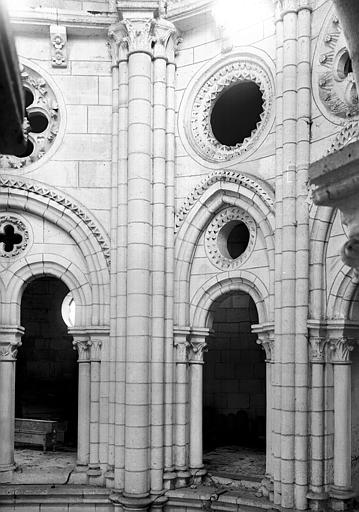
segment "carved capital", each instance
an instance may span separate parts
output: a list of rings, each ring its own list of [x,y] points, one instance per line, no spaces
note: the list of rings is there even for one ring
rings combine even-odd
[[[78,361],[81,362],[89,362],[89,351],[91,344],[91,343],[88,337],[78,337],[80,338],[75,338],[73,341],[73,348],[78,351]]]
[[[10,326],[0,326],[0,361],[15,361],[17,356],[18,348],[22,345],[21,341],[21,337],[25,331],[22,327]]]
[[[270,337],[269,333],[263,333],[259,335],[257,340],[257,344],[260,345],[265,352],[266,356],[266,361],[271,361],[273,357],[274,353],[274,338]]]
[[[204,340],[202,341],[197,340],[195,341],[191,341],[190,343],[189,362],[193,364],[194,363],[203,363],[204,356],[204,352],[208,351],[207,344]]]
[[[154,38],[152,28],[154,20],[151,18],[144,19],[141,18],[137,19],[125,19],[110,27],[109,32],[110,39],[112,38],[118,46],[119,52],[125,49],[128,53],[139,52],[144,52],[152,55]]]
[[[309,354],[310,362],[315,363],[324,363],[326,359],[326,350],[328,341],[327,338],[319,336],[312,336],[309,341],[310,345],[309,350]]]
[[[157,18],[152,25],[152,30],[153,52],[155,58],[165,58],[171,61],[174,61],[177,45],[179,44],[180,40],[176,27],[172,23],[167,20],[163,18]]]
[[[90,347],[90,353],[91,361],[100,361],[101,359],[101,354],[102,340],[98,339],[91,339],[90,343],[89,341]]]
[[[329,348],[331,352],[331,362],[336,364],[351,363],[351,353],[355,347],[353,340],[345,337],[343,337],[336,339],[329,339]]]
[[[14,339],[7,343],[0,343],[0,361],[15,361],[17,355],[18,349],[22,344],[20,340],[16,340]]]
[[[188,363],[188,353],[190,345],[189,341],[190,332],[190,328],[183,328],[175,327],[174,332],[174,345],[176,348],[176,355],[177,363]]]

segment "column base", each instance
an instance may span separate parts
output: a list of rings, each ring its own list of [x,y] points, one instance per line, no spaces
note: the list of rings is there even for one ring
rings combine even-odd
[[[113,489],[114,487],[114,478],[115,480],[114,467],[110,465],[104,474],[104,478],[105,482],[107,488]]]
[[[191,485],[200,485],[203,481],[203,480],[207,473],[207,470],[203,467],[201,468],[192,468],[190,469],[191,477]]]
[[[149,510],[153,501],[153,498],[149,496],[147,497],[140,497],[132,496],[134,497],[125,496],[118,492],[114,492],[110,495],[109,499],[114,505],[115,511],[118,512],[122,511],[127,512],[144,512],[145,510]]]
[[[337,486],[333,486],[329,492],[330,500],[330,510],[337,512],[348,511],[352,510],[355,493],[350,489],[345,488]]]
[[[70,476],[69,481],[70,484],[77,484],[84,485],[88,484],[88,475],[87,477],[88,466],[87,464],[83,464],[77,463],[77,464]]]
[[[274,487],[272,479],[273,478],[269,475],[265,475],[265,476],[261,482],[260,486],[256,494],[257,497],[268,497],[266,498],[270,499],[272,495],[272,500],[273,502],[273,497]]]
[[[309,508],[309,510],[317,512],[327,512],[328,510],[328,493],[322,492],[324,493],[310,491],[312,492],[308,492],[307,496]]]
[[[177,470],[177,475],[175,488],[187,487],[188,486],[190,482],[191,474],[187,469],[182,469],[184,470]]]
[[[175,472],[173,471],[165,471],[163,477],[163,481],[164,489],[167,490],[171,490],[175,488],[176,486],[176,478],[177,476]]]
[[[88,470],[87,473],[90,486],[91,485],[102,485],[104,482],[104,477],[101,470],[100,466],[96,465],[97,466],[91,465],[90,465]]]
[[[11,483],[13,480],[13,474],[16,468],[16,463],[11,463],[13,464],[1,465],[0,466],[0,483]]]

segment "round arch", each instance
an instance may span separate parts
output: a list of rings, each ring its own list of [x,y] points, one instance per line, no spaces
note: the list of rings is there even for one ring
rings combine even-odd
[[[4,176],[0,179],[0,209],[7,211],[18,211],[22,214],[26,212],[41,217],[60,228],[70,236],[82,254],[86,271],[86,280],[91,288],[93,302],[97,307],[91,307],[91,313],[90,324],[95,325],[109,324],[109,296],[108,292],[109,282],[110,246],[108,236],[100,224],[92,216],[85,207],[70,197],[55,189],[49,189],[44,183]],[[38,262],[46,261],[45,255],[35,256]],[[18,268],[16,264],[11,268]]]
[[[188,305],[190,301],[189,292],[190,277],[193,259],[201,234],[212,217],[217,212],[224,206],[238,206],[250,215],[255,221],[263,236],[265,245],[270,276],[270,289],[269,294],[272,299],[274,295],[274,210],[270,190],[265,190],[261,184],[253,178],[232,171],[229,179],[227,174],[219,173],[204,180],[200,190],[195,190],[189,197],[183,208],[176,238],[175,248],[176,262],[175,285],[176,296],[175,301],[175,324],[180,325],[188,325],[189,315]]]
[[[194,329],[211,327],[212,320],[210,310],[213,303],[220,297],[237,291],[241,291],[249,294],[255,303],[257,310],[259,323],[262,324],[269,322],[267,304],[269,297],[268,291],[264,284],[259,278],[249,271],[244,270],[240,271],[233,271],[222,273],[210,279],[197,291],[192,300],[190,306],[191,325]]]
[[[91,326],[92,295],[90,285],[82,271],[72,262],[61,256],[47,253],[40,255],[41,260],[36,260],[34,256],[20,261],[11,268],[11,276],[7,287],[6,294],[7,300],[1,304],[2,312],[1,316],[5,324],[15,324],[20,325],[20,308],[22,295],[28,283],[37,278],[43,276],[50,276],[58,278],[64,282],[73,296],[76,304],[76,310],[75,327]]]

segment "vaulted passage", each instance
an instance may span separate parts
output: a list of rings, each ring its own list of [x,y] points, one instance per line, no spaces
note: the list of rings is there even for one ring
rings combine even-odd
[[[251,325],[259,322],[255,304],[248,294],[238,291],[236,294],[222,297],[212,305],[214,337],[208,341],[208,352],[205,356],[204,375],[204,459],[210,472],[249,474],[263,474],[265,459],[266,408],[265,393],[265,353],[256,342],[257,336],[251,333]]]
[[[67,327],[61,315],[61,308],[63,301],[69,290],[63,282],[58,279],[50,277],[43,277],[32,281],[26,288],[23,295],[21,306],[21,324],[25,329],[25,334],[22,339],[22,345],[18,352],[16,367],[16,395],[15,416],[20,419],[49,420],[60,422],[57,428],[57,436],[56,447],[73,449],[76,445],[77,433],[77,388],[78,384],[77,351],[73,350],[72,343],[72,336],[68,336]],[[17,421],[16,431],[22,428],[23,434],[15,434],[16,445],[27,444],[34,445],[35,436],[30,434],[29,444],[25,431],[30,429],[27,423]],[[31,430],[45,428],[40,422],[35,422],[29,426]]]

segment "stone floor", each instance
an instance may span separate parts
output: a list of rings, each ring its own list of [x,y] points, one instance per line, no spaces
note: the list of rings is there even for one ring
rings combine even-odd
[[[222,476],[233,479],[241,479],[245,477],[262,479],[265,473],[265,451],[236,446],[223,446],[204,453],[204,462],[209,474]]]
[[[27,483],[60,484],[64,484],[68,482],[71,473],[74,468],[76,461],[76,451],[48,451],[44,452],[38,449],[20,448],[15,449],[15,461],[17,465],[17,469],[15,473],[14,483],[23,484]],[[265,472],[265,454],[263,451],[234,446],[225,446],[204,453],[204,462],[210,476],[228,478],[232,480],[240,480],[247,479],[256,481],[260,481]]]
[[[38,483],[45,484],[64,484],[68,482],[71,473],[75,466],[76,460],[76,451],[46,451],[24,448],[17,448],[15,451],[15,461],[17,468],[14,474],[14,479],[13,483],[18,484],[34,484]]]

